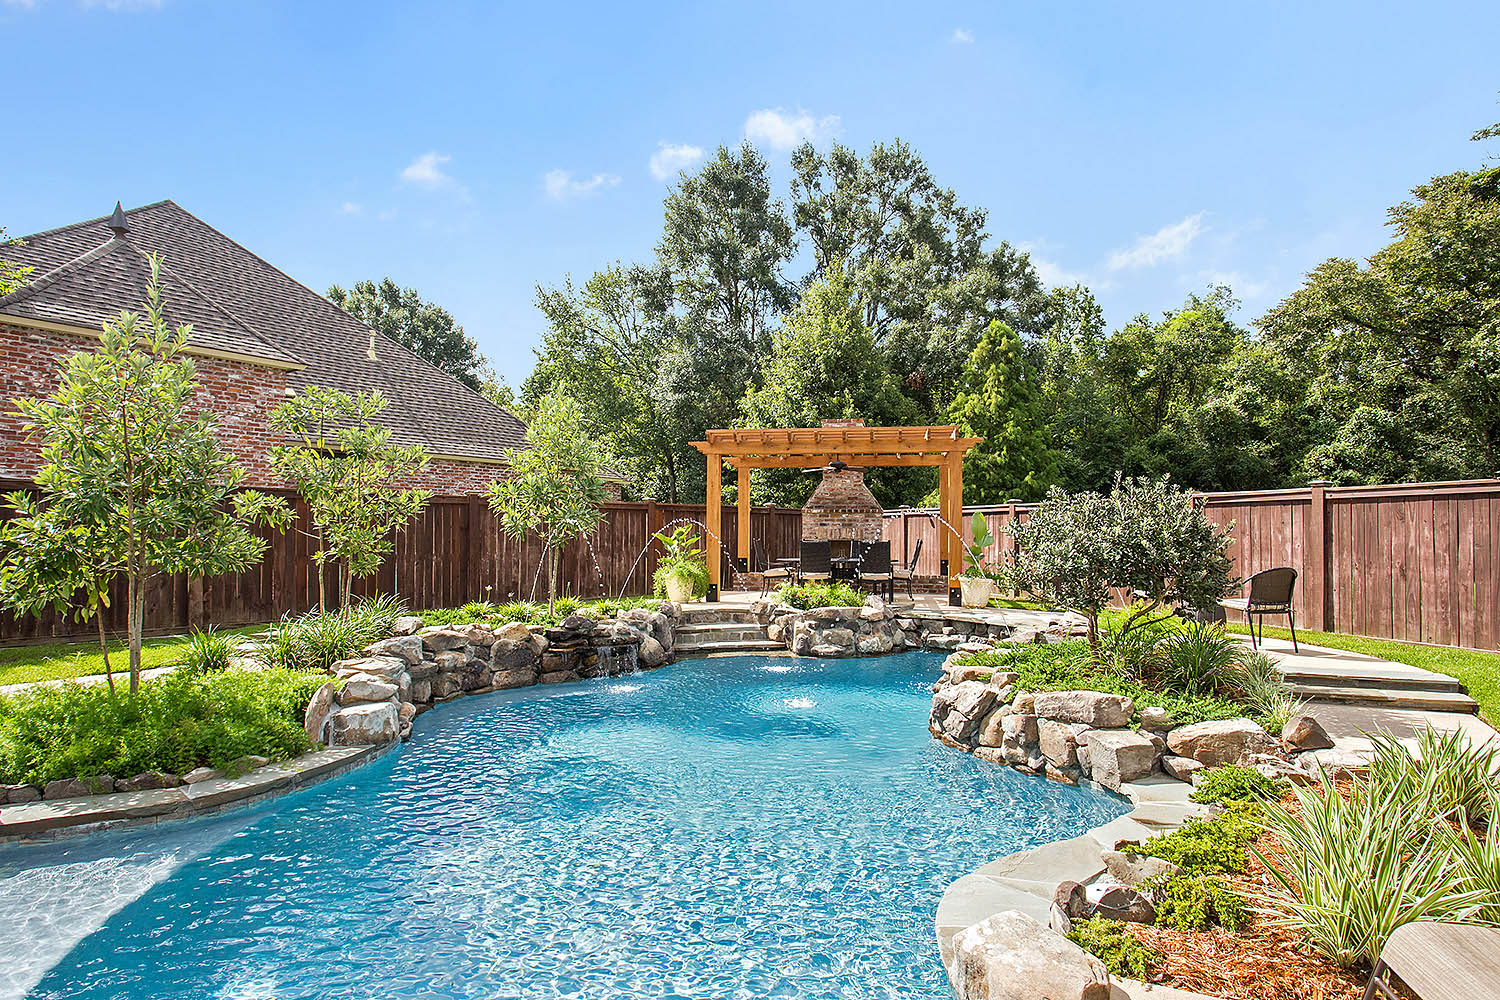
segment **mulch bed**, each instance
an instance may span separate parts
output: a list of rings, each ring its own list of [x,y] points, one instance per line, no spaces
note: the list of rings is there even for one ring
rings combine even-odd
[[[1270,925],[1254,916],[1239,932],[1216,928],[1203,932],[1184,932],[1137,924],[1127,925],[1136,936],[1165,955],[1163,963],[1151,982],[1231,1000],[1362,1000],[1369,973],[1368,968],[1342,969],[1309,947],[1296,934]],[[1232,889],[1253,901],[1257,889],[1269,883],[1265,866],[1253,852],[1246,872],[1228,880]],[[1274,862],[1282,853],[1279,840],[1267,832],[1255,842],[1256,849]],[[1288,793],[1284,805],[1295,810],[1296,799]]]

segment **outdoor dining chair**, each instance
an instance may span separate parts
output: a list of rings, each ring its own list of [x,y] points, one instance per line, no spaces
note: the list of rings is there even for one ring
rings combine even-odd
[[[773,580],[779,581],[792,580],[794,571],[788,566],[772,566],[763,545],[759,539],[752,539],[751,543],[752,555],[752,571],[760,573],[762,586],[760,592],[762,596],[768,593]]]
[[[826,582],[832,579],[831,545],[829,541],[811,541],[803,540],[800,545],[800,557],[798,569],[799,582],[811,581]]]
[[[866,543],[861,547],[858,580],[861,584],[870,583],[877,585],[877,590],[884,591],[887,600],[894,600],[894,579],[889,540]]]
[[[1495,995],[1494,983],[1500,975],[1500,929],[1423,920],[1401,925],[1389,935],[1374,967],[1364,995],[1365,1000],[1397,1000],[1404,995],[1413,995],[1425,1000],[1468,1000]],[[1406,993],[1397,992],[1392,981],[1394,975],[1406,989]]]
[[[915,571],[922,551],[923,539],[918,537],[913,553],[906,567],[893,566],[892,573],[893,578],[892,595],[894,591],[894,583],[904,582],[910,599],[914,600],[914,592],[913,587]]]
[[[1220,601],[1221,607],[1244,613],[1250,628],[1253,648],[1258,648],[1258,642],[1263,640],[1264,617],[1268,615],[1287,615],[1295,652],[1298,651],[1293,603],[1297,571],[1289,567],[1278,567],[1259,571],[1247,580],[1248,594],[1245,598],[1227,598]],[[1260,618],[1261,635],[1257,638],[1255,618]]]

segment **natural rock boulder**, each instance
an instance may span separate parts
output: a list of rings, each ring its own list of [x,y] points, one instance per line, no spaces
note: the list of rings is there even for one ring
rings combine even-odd
[[[1191,758],[1209,767],[1240,763],[1253,754],[1270,752],[1277,745],[1257,723],[1245,718],[1225,720],[1202,722],[1173,729],[1167,736],[1168,746],[1175,755]]]
[[[1150,924],[1155,922],[1156,912],[1153,903],[1137,890],[1125,887],[1116,887],[1105,891],[1093,907],[1092,915],[1112,920]]]
[[[954,954],[949,972],[951,986],[960,1000],[1108,1000],[1111,990],[1109,976],[1103,964],[1064,937],[1018,911],[1003,911],[963,930],[954,937]]]
[[[114,782],[111,776],[103,775],[80,778],[69,778],[50,781],[44,786],[42,795],[44,799],[49,800],[107,793],[114,791]]]
[[[641,640],[637,655],[639,665],[649,668],[659,667],[666,662],[668,655],[661,642],[653,636],[644,636]]]
[[[398,696],[400,689],[398,685],[382,681],[368,674],[360,674],[348,679],[338,693],[338,703],[344,706],[361,703],[378,702],[386,701]]]
[[[338,685],[331,681],[324,684],[313,694],[304,713],[304,728],[309,741],[314,744],[320,744],[326,742],[325,730],[327,719],[334,709]]]
[[[409,664],[400,657],[377,656],[354,658],[335,662],[330,669],[334,675],[341,678],[348,678],[360,673],[369,674],[384,680],[393,681],[402,673],[407,671]]]
[[[1314,717],[1304,714],[1289,719],[1282,729],[1281,740],[1283,747],[1290,752],[1298,752],[1333,748],[1335,744],[1326,731]]]
[[[1087,730],[1087,726],[1057,722],[1045,717],[1039,723],[1039,740],[1042,756],[1056,768],[1069,768],[1077,766],[1078,762],[1077,750],[1079,734]]]
[[[500,627],[495,633],[496,639],[510,642],[525,643],[530,639],[531,633],[527,625],[522,622],[510,622]]]
[[[1174,727],[1175,723],[1167,711],[1163,708],[1156,706],[1151,706],[1141,710],[1141,724],[1143,728],[1158,732],[1165,732]]]
[[[366,657],[386,656],[399,658],[409,665],[414,665],[422,662],[424,649],[422,639],[414,635],[404,635],[385,639],[370,645],[363,652]]]
[[[468,635],[464,630],[447,627],[438,627],[423,630],[420,634],[422,643],[427,651],[436,653],[451,650],[461,649],[468,644]]]
[[[394,621],[393,633],[398,636],[402,636],[414,634],[422,628],[422,619],[418,616],[401,616]]]
[[[530,634],[522,625],[522,635],[520,639],[514,638],[514,632],[509,635],[498,634],[491,648],[490,664],[494,670],[511,670],[533,666],[537,657],[529,641]]]
[[[1180,781],[1189,782],[1193,780],[1193,775],[1204,769],[1205,765],[1191,758],[1181,757],[1169,754],[1163,757],[1163,770],[1170,776]]]
[[[1080,747],[1086,749],[1090,774],[1095,781],[1114,791],[1119,791],[1122,785],[1146,777],[1153,771],[1157,755],[1157,748],[1150,737],[1129,729],[1089,729],[1079,736]]]
[[[399,719],[398,708],[394,702],[358,704],[340,708],[329,717],[329,746],[379,745],[396,741],[399,735]]]
[[[1033,695],[1034,714],[1054,721],[1081,724],[1096,728],[1117,728],[1127,724],[1134,713],[1134,704],[1130,697],[1091,691],[1056,691],[1052,692],[1038,692]]]
[[[1162,859],[1144,856],[1133,856],[1114,851],[1104,851],[1102,857],[1109,875],[1124,886],[1133,888],[1148,878],[1159,876],[1171,878],[1181,873],[1181,868],[1175,864]]]
[[[8,804],[20,804],[37,801],[42,798],[42,791],[36,786],[25,783],[17,783],[13,784],[0,784],[0,796],[4,797],[0,800]]]
[[[534,668],[519,668],[508,670],[498,670],[493,672],[491,676],[491,686],[497,690],[508,689],[530,686],[537,683],[538,673]]]

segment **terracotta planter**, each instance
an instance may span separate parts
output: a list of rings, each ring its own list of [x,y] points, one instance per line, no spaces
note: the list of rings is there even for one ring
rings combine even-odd
[[[665,577],[664,583],[668,598],[672,602],[680,604],[690,602],[693,597],[693,588],[691,580],[678,577]]]
[[[994,581],[986,577],[960,577],[961,597],[962,606],[969,608],[979,608],[986,607],[993,595],[995,587]]]

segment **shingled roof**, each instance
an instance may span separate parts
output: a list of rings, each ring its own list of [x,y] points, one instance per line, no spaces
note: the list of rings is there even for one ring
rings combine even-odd
[[[420,444],[436,455],[503,461],[506,448],[525,448],[525,425],[518,418],[402,346],[370,328],[168,199],[123,213],[128,232],[116,235],[107,216],[20,238],[23,244],[4,247],[5,259],[34,268],[30,282],[0,300],[0,318],[93,331],[123,309],[140,309],[149,270],[146,255],[153,251],[161,257],[163,293],[169,323],[192,323],[191,348],[287,369],[288,384],[296,390],[314,384],[353,393],[379,390],[391,403],[382,417],[402,444]]]

